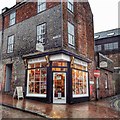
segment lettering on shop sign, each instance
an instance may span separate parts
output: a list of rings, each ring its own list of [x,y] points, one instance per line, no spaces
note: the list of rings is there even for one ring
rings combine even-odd
[[[108,65],[106,61],[102,61],[101,63],[100,61],[100,67],[102,68],[106,68]]]
[[[61,35],[56,35],[58,36],[54,36],[53,39],[56,39],[61,37]]]
[[[22,86],[18,86],[20,87],[16,87],[14,92],[13,97],[14,99],[17,95],[18,101],[19,99],[20,98],[24,98],[23,95],[23,90]]]

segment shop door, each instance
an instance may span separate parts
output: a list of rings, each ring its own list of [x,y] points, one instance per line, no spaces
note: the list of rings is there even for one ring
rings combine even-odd
[[[12,64],[8,64],[7,66],[6,64],[6,77],[5,90],[7,92],[9,92],[11,88],[11,84],[12,74]]]
[[[66,73],[60,72],[53,72],[53,103],[66,103]]]

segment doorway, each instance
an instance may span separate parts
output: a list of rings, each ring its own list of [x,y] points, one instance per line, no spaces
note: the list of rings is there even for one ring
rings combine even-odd
[[[6,77],[5,90],[7,92],[9,92],[11,88],[11,84],[12,74],[12,64],[7,64],[6,67]]]
[[[53,72],[53,103],[66,103],[66,73],[64,72]]]

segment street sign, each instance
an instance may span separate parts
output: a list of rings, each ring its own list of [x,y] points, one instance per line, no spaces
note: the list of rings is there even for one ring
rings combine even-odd
[[[94,70],[94,77],[99,78],[100,76],[100,70]]]

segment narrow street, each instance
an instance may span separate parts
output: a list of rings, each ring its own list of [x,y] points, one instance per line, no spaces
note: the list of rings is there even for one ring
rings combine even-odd
[[[0,105],[0,109],[2,109],[2,118],[43,118],[37,115],[31,114],[32,113],[23,112],[19,110],[14,109],[3,106]]]
[[[120,119],[120,95],[115,96],[102,99],[98,101],[92,101],[75,104],[70,104],[72,105],[66,104],[51,104],[43,103],[38,101],[26,99],[19,100],[15,99],[12,98],[12,96],[6,95],[2,95],[2,101],[0,101],[2,104],[10,106],[14,108],[20,109],[24,111],[29,111],[36,114],[32,114],[27,112],[23,112],[18,110],[5,107],[1,108],[3,109],[2,112],[3,116],[1,117],[6,118],[42,118],[41,116],[43,116],[43,118],[96,118],[94,119],[105,118],[113,118]]]

